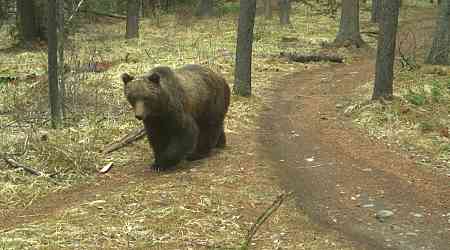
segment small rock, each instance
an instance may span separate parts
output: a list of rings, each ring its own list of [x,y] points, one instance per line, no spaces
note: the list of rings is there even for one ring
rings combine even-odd
[[[286,161],[282,159],[278,161],[280,161],[282,163]]]
[[[344,107],[344,105],[340,103],[336,104],[335,107],[339,109]]]
[[[362,207],[365,208],[370,208],[375,207],[375,205],[371,203],[367,204],[363,204]]]
[[[422,214],[418,213],[413,213],[412,215],[417,218],[421,218],[424,216]]]
[[[314,160],[314,157],[309,157],[311,158],[307,158],[306,161],[311,162],[315,161]]]
[[[379,210],[376,215],[375,217],[381,222],[383,222],[388,218],[392,217],[394,214],[395,213],[389,210]]]
[[[412,232],[406,232],[405,235],[408,236],[416,236],[419,234]]]

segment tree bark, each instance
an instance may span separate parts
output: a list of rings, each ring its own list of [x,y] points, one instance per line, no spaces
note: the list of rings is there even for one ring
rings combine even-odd
[[[256,0],[240,0],[240,9],[239,18],[237,39],[236,54],[235,77],[235,81],[233,90],[237,95],[244,96],[251,96],[251,74],[252,54],[253,32],[255,18],[256,8]]]
[[[335,46],[343,46],[354,45],[359,48],[365,45],[365,44],[361,37],[359,23],[359,0],[343,0],[342,3],[341,17],[339,31],[334,42]]]
[[[23,42],[28,43],[32,42],[38,38],[38,31],[35,14],[35,5],[34,0],[17,0],[17,9],[19,26],[19,33],[21,38]]]
[[[291,7],[290,0],[279,0],[280,11],[279,12],[280,24],[282,25],[286,25],[290,24],[290,9]]]
[[[201,17],[210,17],[214,15],[213,4],[213,0],[200,0],[196,10],[195,15]]]
[[[57,31],[57,7],[56,0],[48,0],[48,60],[48,71],[49,93],[50,104],[51,120],[52,128],[56,128],[60,125],[61,121],[60,102],[60,96],[58,84],[58,57],[57,50],[58,52]]]
[[[139,0],[128,0],[127,3],[127,13],[126,34],[126,38],[128,39],[135,38],[139,36],[139,7]]]
[[[65,25],[64,20],[65,22],[64,13],[64,1],[58,1],[58,35],[59,33],[58,42],[58,51],[59,61],[58,59],[59,67],[58,65],[59,71],[58,70],[59,76],[59,85],[60,101],[61,113],[63,120],[65,116],[65,92],[64,69],[64,55],[65,33]]]
[[[426,63],[430,64],[441,65],[449,65],[450,36],[449,28],[450,22],[450,0],[443,0],[439,6],[439,16],[438,18],[435,32],[433,36],[433,41],[431,49],[426,59]]]
[[[0,0],[0,28],[2,27],[3,21],[7,18],[8,10],[9,6],[7,1],[6,3],[6,0]]]
[[[400,0],[382,0],[381,6],[383,11],[380,21],[380,32],[378,40],[375,76],[374,88],[372,98],[373,100],[384,99],[391,99],[393,95],[393,74],[395,54],[396,40],[397,29],[400,4]]]
[[[371,18],[371,22],[376,23],[378,23],[380,18],[381,6],[380,7],[381,1],[382,0],[372,0]]]

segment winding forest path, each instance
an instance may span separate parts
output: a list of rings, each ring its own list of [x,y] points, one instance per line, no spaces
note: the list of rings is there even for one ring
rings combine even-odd
[[[340,66],[297,74],[286,80],[283,87],[273,99],[273,110],[263,115],[262,153],[271,157],[273,161],[280,162],[277,166],[281,181],[286,189],[294,190],[299,204],[307,213],[325,226],[335,228],[349,235],[349,239],[367,244],[368,249],[448,249],[450,240],[450,224],[447,217],[450,207],[450,186],[448,177],[436,175],[420,170],[413,161],[393,147],[389,147],[371,140],[349,125],[349,122],[337,117],[336,104],[339,96],[348,96],[356,86],[369,80],[372,75],[373,63],[367,59],[348,66]],[[374,215],[378,210],[391,210],[395,214],[384,222],[379,222]]]
[[[334,229],[361,248],[372,249],[423,249],[444,250],[450,248],[450,182],[448,177],[418,168],[415,162],[395,146],[389,146],[370,139],[361,131],[352,127],[350,119],[343,116],[335,106],[345,97],[353,95],[357,87],[373,79],[374,71],[374,63],[373,56],[363,56],[349,65],[326,66],[316,70],[293,74],[287,78],[274,80],[280,87],[273,92],[271,110],[263,114],[261,120],[261,157],[269,157],[274,163],[282,185],[288,190],[293,190],[296,196],[298,205],[311,217],[326,229]],[[383,209],[394,214],[381,221],[374,216]]]

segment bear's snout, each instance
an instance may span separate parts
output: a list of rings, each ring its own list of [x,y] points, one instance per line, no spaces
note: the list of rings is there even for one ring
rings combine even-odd
[[[136,101],[135,108],[135,115],[136,119],[141,120],[145,119],[145,107],[144,102],[140,101],[138,101],[137,103]]]

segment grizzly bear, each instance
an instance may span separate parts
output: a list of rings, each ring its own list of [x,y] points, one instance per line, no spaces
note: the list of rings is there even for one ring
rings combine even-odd
[[[193,161],[207,156],[214,147],[223,148],[227,142],[224,131],[224,121],[230,102],[230,88],[223,77],[209,69],[199,65],[186,65],[174,70],[166,66],[159,66],[152,69],[141,77],[134,77],[126,73],[121,74],[121,79],[124,84],[124,92],[127,99],[133,108],[136,118],[143,121],[150,145],[154,153],[154,161],[152,168],[159,171],[174,167],[183,159]]]

